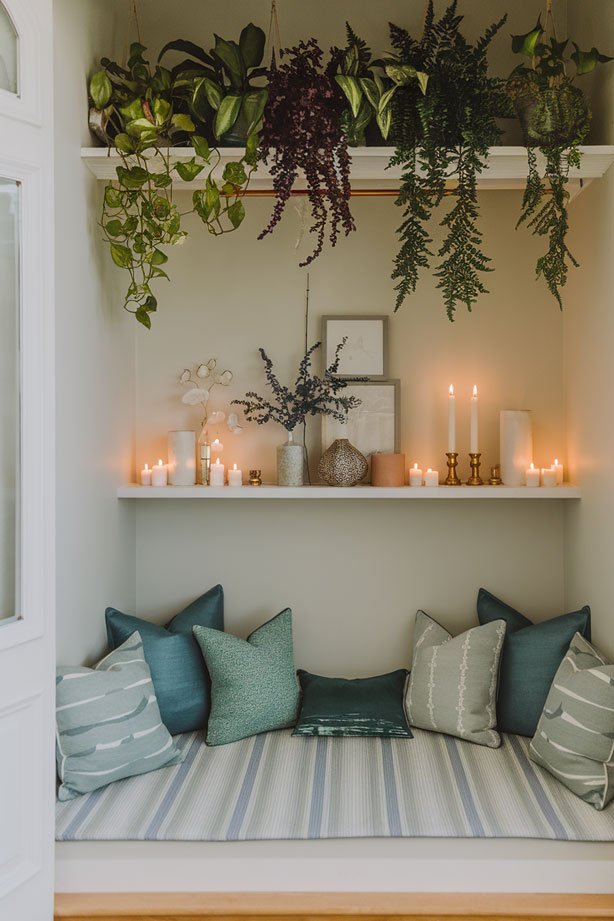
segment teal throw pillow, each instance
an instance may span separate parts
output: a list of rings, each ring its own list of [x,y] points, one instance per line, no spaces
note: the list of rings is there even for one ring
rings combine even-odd
[[[127,641],[97,664],[95,668],[59,667],[56,673],[56,749],[58,773],[61,783],[58,794],[60,800],[67,800],[92,791],[117,780],[149,772],[181,761],[182,757],[161,719],[149,668],[145,660],[140,634],[136,631]]]
[[[481,587],[477,601],[477,611],[480,624],[486,624],[496,620],[504,620],[507,625],[500,675],[498,703],[498,727],[500,731],[533,737],[556,672],[576,631],[590,641],[590,608],[586,606],[578,611],[535,624],[523,615]]]
[[[224,626],[223,588],[219,584],[201,596],[163,626],[108,608],[105,615],[108,641],[110,649],[118,648],[135,630],[140,633],[143,643],[145,658],[150,668],[163,722],[172,735],[206,727],[210,704],[210,680],[192,630],[193,626],[198,625],[222,631]]]
[[[287,609],[258,628],[244,640],[230,634],[199,626],[192,628],[211,676],[211,706],[206,741],[209,746],[221,745],[264,732],[293,726],[296,721],[299,703],[299,691],[295,673],[292,630],[292,611]]]
[[[413,738],[404,711],[404,695],[409,672],[403,668],[390,673],[378,676],[354,679],[332,678],[311,674],[303,670],[297,671],[302,693],[302,704],[298,722],[293,734],[305,736],[373,736],[404,738]]]
[[[530,757],[586,802],[601,810],[614,798],[614,667],[588,642],[579,633],[574,636],[569,649],[557,671],[534,737],[529,746]]]
[[[496,721],[496,698],[500,659],[507,625],[501,620],[469,630],[455,637],[423,611],[418,611],[414,628],[412,669],[406,699],[406,708],[410,725],[423,729],[443,733],[493,748],[501,744]]]

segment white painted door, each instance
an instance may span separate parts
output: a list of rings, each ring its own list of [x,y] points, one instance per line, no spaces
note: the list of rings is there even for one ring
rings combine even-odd
[[[5,921],[51,921],[53,915],[54,691],[54,571],[53,248],[52,0],[0,0],[0,920]]]

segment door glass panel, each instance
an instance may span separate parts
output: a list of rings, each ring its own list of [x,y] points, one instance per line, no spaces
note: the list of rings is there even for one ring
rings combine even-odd
[[[20,199],[20,185],[14,181],[0,178],[0,438],[0,624],[19,615],[18,583],[19,504],[20,378],[19,343],[20,309],[19,278]]]
[[[18,36],[11,19],[4,5],[0,2],[0,89],[16,94],[19,92],[18,79]]]

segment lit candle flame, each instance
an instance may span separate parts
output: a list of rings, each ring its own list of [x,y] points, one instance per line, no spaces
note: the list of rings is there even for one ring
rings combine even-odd
[[[163,466],[163,462],[162,459],[159,459],[158,462],[158,466]]]
[[[555,467],[559,465],[558,458],[555,458],[554,461],[554,465]]]
[[[237,465],[238,464],[234,463],[233,468],[233,470],[237,471]]]
[[[219,456],[216,461],[216,465],[220,465],[220,461]]]
[[[148,465],[149,464],[145,463],[145,471],[148,471],[149,469]]]
[[[474,385],[473,388],[473,398],[477,398],[478,394],[478,390],[477,385]]]
[[[454,386],[451,384],[449,388],[449,396],[452,397],[454,396]]]
[[[531,462],[530,467],[531,470],[534,470],[535,469],[534,464],[535,463]]]
[[[429,467],[427,471],[429,473],[433,472],[432,471],[432,468]]]
[[[414,470],[418,470],[418,463],[414,463],[413,468],[414,466]]]

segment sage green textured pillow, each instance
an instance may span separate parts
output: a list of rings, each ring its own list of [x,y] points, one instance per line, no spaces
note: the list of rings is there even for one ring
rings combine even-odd
[[[614,796],[614,664],[610,664],[580,633],[576,633],[556,674],[534,737],[528,751],[532,760],[547,770],[574,793],[601,811]]]
[[[495,621],[486,625],[473,628],[455,637],[423,611],[418,611],[416,616],[412,667],[406,699],[406,707],[410,725],[423,729],[440,732],[494,748],[502,743],[496,728],[496,699],[500,660],[506,627],[504,621]]]
[[[67,800],[96,789],[117,780],[145,773],[181,761],[182,757],[167,729],[162,722],[149,668],[144,658],[142,639],[136,631],[119,647],[98,663],[95,668],[59,667],[56,674],[56,745],[58,773],[61,783],[58,794],[59,800]]]
[[[211,678],[211,706],[206,741],[209,746],[221,745],[264,732],[295,726],[299,704],[299,693],[294,664],[291,609],[286,609],[278,615],[258,628],[245,640],[217,630],[194,625],[193,631],[200,647]]]

